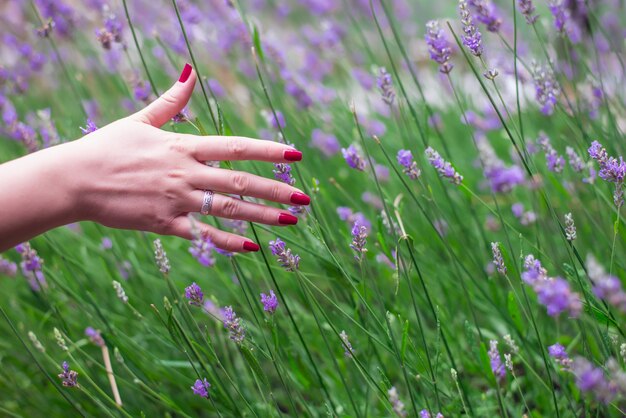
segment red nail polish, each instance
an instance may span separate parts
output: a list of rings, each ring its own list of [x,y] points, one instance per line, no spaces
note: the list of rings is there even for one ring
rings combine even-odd
[[[259,251],[260,247],[256,243],[249,241],[247,241],[243,243],[243,246],[244,250],[249,251],[255,252]]]
[[[295,192],[291,194],[290,201],[290,202],[297,205],[309,205],[311,200],[309,196],[303,193]]]
[[[290,214],[284,213],[283,213],[279,215],[278,220],[279,224],[288,225],[293,225],[297,224],[298,220],[298,218]]]
[[[179,82],[184,83],[187,81],[191,73],[192,69],[191,65],[187,63],[186,62],[185,66],[182,71],[179,78]]]
[[[301,161],[302,159],[302,152],[295,150],[288,150],[284,152],[284,159],[288,161]]]

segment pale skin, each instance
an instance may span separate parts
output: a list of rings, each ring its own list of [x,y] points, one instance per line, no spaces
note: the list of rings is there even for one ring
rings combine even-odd
[[[79,221],[93,221],[112,228],[139,230],[192,239],[194,230],[207,237],[219,248],[233,252],[257,251],[259,247],[248,238],[220,230],[203,222],[190,220],[188,214],[200,211],[205,189],[216,191],[210,215],[280,226],[298,222],[287,210],[242,200],[238,196],[247,196],[284,204],[308,204],[309,198],[301,190],[280,182],[240,171],[208,167],[204,161],[255,160],[266,162],[289,163],[301,159],[301,153],[284,144],[241,137],[199,136],[169,132],[159,129],[187,105],[196,81],[196,73],[188,68],[186,81],[182,78],[158,99],[139,112],[114,122],[80,139],[51,147],[0,165],[0,252],[56,227]]]

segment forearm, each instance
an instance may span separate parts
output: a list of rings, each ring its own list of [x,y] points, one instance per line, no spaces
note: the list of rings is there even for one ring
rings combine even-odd
[[[58,145],[0,165],[0,253],[17,244],[53,228],[79,220],[79,214],[75,206],[80,176],[70,155],[74,152],[70,144]]]

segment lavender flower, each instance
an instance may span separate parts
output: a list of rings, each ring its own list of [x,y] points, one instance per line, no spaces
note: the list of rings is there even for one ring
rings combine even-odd
[[[358,150],[354,145],[350,145],[347,149],[342,147],[342,153],[345,160],[350,167],[358,170],[363,171],[366,166],[366,162],[360,154]]]
[[[566,239],[571,242],[572,241],[576,239],[576,229],[573,218],[571,213],[567,213],[565,216],[565,229]]]
[[[440,176],[448,178],[450,182],[456,185],[460,185],[463,179],[463,177],[452,167],[451,163],[444,160],[437,151],[435,151],[432,147],[428,147],[425,151],[431,165],[438,170]]]
[[[102,337],[100,331],[95,329],[91,327],[87,327],[85,330],[85,334],[90,340],[93,344],[99,347],[104,347],[105,345],[104,339]]]
[[[463,44],[469,49],[472,54],[478,57],[482,55],[483,51],[482,40],[481,34],[473,23],[473,19],[468,8],[466,0],[459,0],[459,12],[463,26],[463,30],[465,34],[461,36]]]
[[[392,386],[388,391],[389,402],[390,402],[394,411],[398,417],[406,417],[407,415],[403,402],[400,400],[395,386]]]
[[[491,242],[491,247],[493,255],[493,262],[498,272],[503,275],[506,275],[507,271],[499,246],[499,243],[495,242]]]
[[[607,274],[603,267],[602,267],[592,255],[587,256],[588,275],[593,284],[592,290],[597,297],[604,299],[610,304],[616,307],[622,312],[626,313],[626,292],[623,290],[621,282],[617,277]]]
[[[614,198],[614,202],[617,207],[621,207],[623,203],[623,186],[626,175],[626,164],[621,156],[617,159],[613,157],[609,157],[605,148],[597,141],[593,141],[588,150],[590,157],[598,162],[600,167],[599,176],[604,180],[615,184]]]
[[[520,12],[525,18],[527,23],[530,25],[534,24],[538,18],[538,15],[535,14],[535,7],[532,0],[518,0],[518,4]]]
[[[329,157],[339,152],[341,148],[336,136],[326,133],[319,129],[313,129],[311,136],[311,140],[310,145],[318,149],[327,157]]]
[[[615,388],[611,387],[610,383],[606,378],[602,369],[594,366],[591,362],[581,357],[576,357],[571,364],[571,369],[576,378],[576,384],[582,393],[591,393],[597,400],[606,404],[610,403],[615,398]]]
[[[4,258],[0,255],[0,274],[5,275],[11,277],[15,276],[15,275],[17,271],[17,265],[13,262]]]
[[[567,6],[566,2],[563,0],[551,0],[549,3],[549,8],[554,18],[554,25],[558,33],[562,35],[567,35],[572,43],[578,43],[581,39],[581,30],[577,23],[572,19],[570,11]]]
[[[191,285],[185,288],[185,298],[189,300],[189,305],[202,306],[204,301],[204,295],[200,287],[194,282]]]
[[[209,237],[203,237],[199,235],[190,243],[192,244],[189,250],[193,257],[202,265],[206,267],[210,267],[214,266],[216,261],[212,251],[216,249],[215,245],[212,242]]]
[[[556,363],[562,366],[564,370],[569,370],[571,365],[572,361],[569,357],[565,349],[565,347],[558,343],[556,343],[548,347],[548,352],[550,356],[554,359]]]
[[[358,220],[354,222],[351,232],[353,238],[352,242],[349,246],[356,252],[355,258],[360,262],[367,251],[365,247],[368,234],[367,232],[367,228],[359,223]]]
[[[227,306],[220,311],[222,318],[224,327],[229,330],[230,335],[230,339],[238,344],[242,343],[245,337],[245,330],[243,327],[241,318],[237,317],[231,306]]]
[[[342,341],[344,349],[344,353],[345,357],[350,358],[354,357],[353,356],[354,351],[352,346],[347,335],[343,329],[340,334],[340,337]]]
[[[22,261],[21,261],[20,266],[22,273],[27,279],[32,290],[37,291],[47,287],[47,283],[42,270],[43,260],[38,256],[37,251],[32,248],[28,242],[17,245],[15,248],[17,252],[21,254]]]
[[[261,293],[261,301],[263,305],[264,311],[265,311],[271,314],[274,314],[278,306],[278,300],[273,290],[269,290],[269,294]]]
[[[492,371],[495,377],[498,382],[502,381],[506,375],[506,371],[505,366],[501,361],[500,354],[498,348],[498,341],[494,340],[490,340],[490,348],[488,354],[490,359],[490,363]]]
[[[283,129],[286,127],[286,123],[285,118],[282,112],[276,109],[274,116],[274,112],[270,111],[263,111],[261,112],[265,119],[267,124],[271,127],[277,130]]]
[[[421,174],[421,170],[417,166],[417,164],[414,160],[411,151],[402,149],[398,151],[397,155],[397,159],[398,163],[404,167],[403,171],[410,179],[414,180],[418,178]]]
[[[146,103],[149,101],[151,93],[151,86],[149,82],[140,80],[135,83],[133,91],[135,99],[142,102]]]
[[[427,22],[426,29],[425,39],[429,48],[430,58],[434,61],[440,64],[440,73],[448,74],[453,69],[453,65],[449,63],[451,56],[452,48],[446,37],[444,32],[440,25],[439,21],[433,20]]]
[[[100,248],[103,250],[108,250],[112,248],[113,247],[113,243],[111,239],[107,237],[103,237],[101,241]]]
[[[377,84],[380,91],[382,95],[383,100],[387,105],[392,106],[396,95],[393,87],[391,75],[387,71],[383,66],[379,70],[379,75],[377,78]]]
[[[498,32],[500,28],[502,21],[498,16],[494,5],[488,0],[469,0],[469,4],[473,9],[477,17],[478,21],[486,25],[488,31],[493,32]]]
[[[274,163],[275,168],[273,171],[275,179],[282,182],[290,185],[294,185],[296,181],[291,174],[291,165],[284,163]]]
[[[76,371],[70,370],[69,365],[65,360],[62,365],[63,372],[57,376],[62,380],[62,385],[65,387],[74,387],[78,386],[77,380],[78,374]]]
[[[538,139],[537,138],[537,143],[545,153],[546,162],[549,170],[558,173],[562,172],[565,162],[564,158],[556,152],[556,151],[552,146],[549,139],[545,133],[541,132]]]
[[[208,390],[209,390],[211,386],[209,382],[208,382],[206,378],[202,379],[197,379],[194,384],[191,388],[194,394],[199,396],[201,397],[208,398],[209,396]]]
[[[276,256],[277,260],[286,271],[296,271],[299,267],[300,258],[298,255],[292,254],[291,249],[286,248],[285,243],[277,237],[275,241],[270,241],[269,246],[272,254]]]
[[[124,303],[128,303],[128,298],[122,286],[119,282],[113,280],[112,284],[118,298]]]
[[[559,85],[550,66],[541,66],[537,63],[533,63],[533,68],[532,73],[535,86],[535,95],[537,100],[541,106],[541,112],[548,116],[552,114],[555,106],[557,103],[561,90]]]
[[[159,268],[160,272],[164,274],[168,274],[170,270],[170,265],[169,260],[160,240],[161,239],[155,239],[153,243],[154,244],[155,252],[154,251],[156,263]]]
[[[568,157],[568,161],[570,165],[575,172],[582,172],[586,166],[581,158],[575,151],[572,147],[568,146],[566,148],[566,154]]]
[[[525,211],[523,205],[520,203],[514,203],[511,208],[513,213],[515,217],[519,219],[521,224],[525,226],[532,224],[536,221],[536,216],[535,212],[531,211]]]

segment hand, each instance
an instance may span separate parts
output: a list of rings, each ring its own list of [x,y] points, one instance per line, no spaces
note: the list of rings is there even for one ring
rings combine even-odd
[[[282,163],[298,161],[303,155],[289,146],[273,142],[240,137],[200,136],[168,132],[158,129],[183,109],[191,96],[196,80],[196,73],[187,65],[179,81],[159,98],[138,113],[112,123],[74,142],[64,151],[71,153],[70,159],[79,161],[75,180],[78,218],[95,221],[109,227],[149,231],[192,239],[192,225],[187,213],[200,211],[205,189],[215,191],[210,215],[275,225],[296,224],[298,219],[285,210],[245,201],[228,195],[248,196],[286,204],[308,204],[310,200],[303,192],[287,184],[239,171],[209,167],[204,161],[241,160],[254,160]],[[218,247],[230,251],[258,251],[258,246],[245,237],[222,231],[198,221],[195,226]]]

